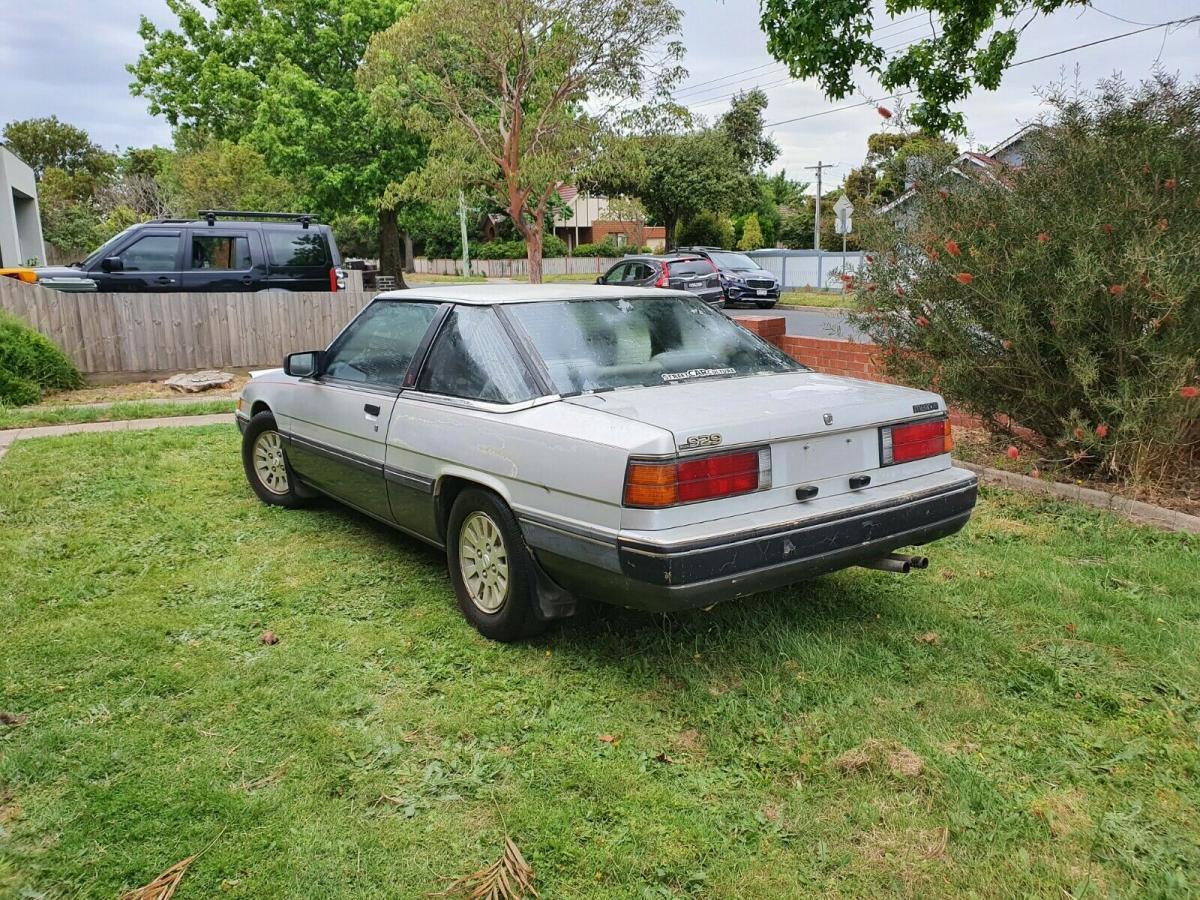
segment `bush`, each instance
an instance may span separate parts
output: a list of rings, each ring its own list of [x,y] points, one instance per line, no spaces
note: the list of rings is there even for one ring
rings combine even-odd
[[[577,257],[621,257],[626,252],[632,252],[627,248],[620,248],[614,243],[608,240],[597,243],[585,243],[577,245],[572,254]]]
[[[1033,431],[1045,445],[1045,455],[1120,477],[1146,480],[1189,458],[1200,444],[1200,399],[1195,399],[1200,355],[1200,81],[1183,87],[1171,77],[1159,75],[1134,91],[1119,80],[1103,81],[1094,97],[1052,95],[1053,120],[1031,139],[1025,166],[966,186],[949,181],[922,186],[906,228],[875,218],[863,222],[870,255],[856,283],[859,324],[882,346],[889,369],[903,381],[937,388],[952,402],[992,422],[1004,417]]]
[[[19,406],[38,402],[44,390],[77,388],[82,385],[84,379],[61,351],[43,335],[30,328],[14,316],[0,311],[0,403]]]
[[[687,221],[679,224],[676,229],[675,242],[676,246],[713,246],[725,248],[732,247],[734,241],[732,224],[729,217],[712,212],[702,212]]]
[[[513,241],[494,241],[472,245],[471,250],[471,257],[484,260],[497,259],[521,259],[527,257],[526,243],[522,240]],[[563,240],[554,235],[546,234],[543,239],[543,258],[562,257],[567,255],[567,245]]]
[[[744,220],[741,238],[736,247],[741,250],[754,250],[762,248],[764,241],[757,214],[752,213]]]

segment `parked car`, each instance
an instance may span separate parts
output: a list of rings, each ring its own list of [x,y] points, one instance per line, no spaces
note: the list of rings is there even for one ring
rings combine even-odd
[[[743,304],[765,309],[774,307],[780,298],[781,282],[770,272],[762,268],[752,259],[744,254],[712,247],[680,247],[674,252],[695,256],[700,256],[708,260],[718,269],[727,304]]]
[[[963,528],[976,501],[976,477],[951,464],[952,433],[942,398],[923,391],[814,373],[687,292],[569,285],[453,286],[382,293],[325,348],[289,354],[282,369],[258,374],[244,387],[237,404],[244,470],[253,490],[265,503],[295,508],[320,492],[445,551],[460,611],[483,635],[506,642],[530,634],[544,622],[574,614],[579,598],[657,611],[707,606],[856,564],[907,571],[915,558],[888,556],[900,547],[924,544]]]
[[[38,282],[51,286],[67,280],[90,279],[100,292],[131,292],[336,291],[345,289],[346,277],[332,230],[306,214],[217,211],[202,211],[197,220],[161,219],[133,225],[104,244],[83,261],[66,267],[37,267]]]
[[[622,287],[651,287],[684,290],[697,296],[710,305],[719,308],[723,306],[725,297],[716,267],[702,257],[672,254],[664,256],[650,255],[627,256],[608,270],[596,283],[603,285],[618,285]]]

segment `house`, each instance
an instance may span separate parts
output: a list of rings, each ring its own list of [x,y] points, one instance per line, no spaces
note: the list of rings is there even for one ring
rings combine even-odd
[[[6,147],[0,144],[0,267],[17,267],[36,260],[36,264],[44,264],[46,260],[37,195],[37,185],[34,171]]]
[[[1041,129],[1040,125],[1031,123],[985,152],[967,151],[960,154],[941,172],[940,179],[957,179],[971,180],[986,179],[1005,185],[1009,184],[1009,173],[1023,165],[1029,150],[1029,138]],[[915,168],[911,168],[905,192],[894,200],[880,208],[881,213],[894,215],[898,218],[911,217],[912,210],[906,208],[918,193],[913,184],[918,173]],[[919,163],[917,159],[910,159],[910,163]]]
[[[568,214],[555,217],[554,233],[572,249],[581,244],[601,243],[607,240],[619,247],[627,245],[636,249],[639,229],[641,233],[641,243],[657,251],[665,249],[665,228],[661,226],[650,226],[643,222],[621,221],[610,211],[608,197],[578,191],[575,187],[564,185],[559,189],[559,196],[568,209]]]

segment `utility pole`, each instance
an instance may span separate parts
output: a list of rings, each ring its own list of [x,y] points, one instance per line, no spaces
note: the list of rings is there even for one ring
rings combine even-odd
[[[817,252],[817,289],[824,288],[822,257],[820,253],[821,248],[820,241],[820,235],[821,221],[820,217],[822,186],[822,173],[824,168],[834,168],[839,164],[824,164],[819,160],[816,166],[803,167],[808,170],[815,170],[817,182],[815,204],[814,243],[814,248]]]
[[[463,191],[459,190],[459,205],[458,210],[460,222],[460,228],[462,247],[463,277],[470,278],[470,266],[467,230],[465,197]]]

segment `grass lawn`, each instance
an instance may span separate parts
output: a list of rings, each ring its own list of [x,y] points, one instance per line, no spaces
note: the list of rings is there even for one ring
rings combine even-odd
[[[241,475],[236,430],[219,427],[21,441],[0,464],[0,709],[20,724],[0,725],[0,896],[115,897],[212,843],[187,873],[177,897],[418,897],[496,859],[506,833],[524,850],[543,898],[882,896],[1186,896],[1200,884],[1200,539],[1136,528],[1078,506],[987,489],[967,531],[932,548],[930,570],[905,577],[856,569],[760,597],[665,618],[609,610],[519,647],[485,642],[458,617],[440,555],[332,504],[289,513],[254,500]],[[264,628],[281,638],[273,647],[258,642]]]
[[[483,283],[487,281],[487,277],[480,275],[465,276],[461,275],[446,275],[422,273],[418,274],[405,274],[405,282],[410,286],[425,286],[443,284],[478,283]]]
[[[204,415],[234,411],[235,401],[227,397],[222,399],[215,399],[190,402],[152,403],[140,402],[118,402],[108,407],[49,406],[11,407],[0,405],[0,429],[10,429],[54,425],[194,415]]]
[[[854,306],[853,296],[836,291],[807,291],[797,290],[783,292],[778,305],[782,306],[837,308],[849,308]]]

